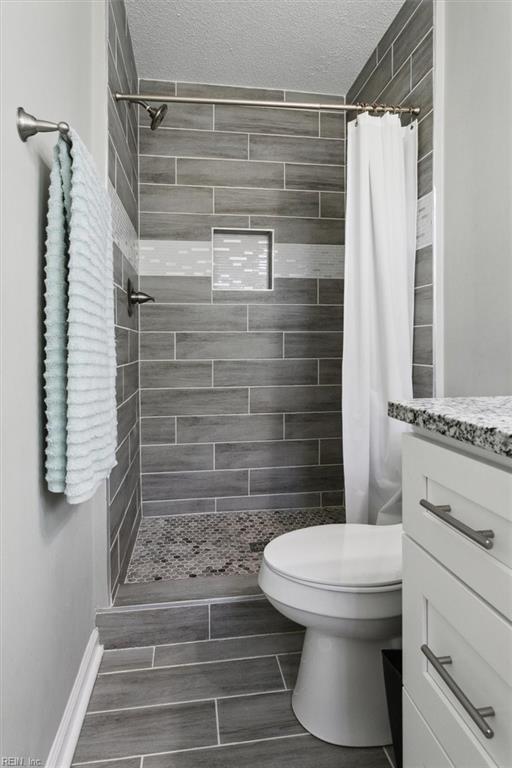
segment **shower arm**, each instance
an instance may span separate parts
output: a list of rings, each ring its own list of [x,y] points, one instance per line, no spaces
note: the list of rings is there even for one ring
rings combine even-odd
[[[165,94],[136,94],[115,92],[114,96],[115,100],[141,104],[141,102],[176,103],[207,104],[235,106],[243,106],[290,109],[350,112],[367,112],[402,114],[419,115],[421,107],[407,106],[401,106],[359,102],[355,104],[333,103],[290,102],[254,100],[240,100],[221,98],[212,98],[177,96],[172,96]]]

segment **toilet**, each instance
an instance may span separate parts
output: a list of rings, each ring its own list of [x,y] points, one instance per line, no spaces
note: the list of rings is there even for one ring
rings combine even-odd
[[[401,625],[401,578],[402,568],[401,539],[402,525],[379,526],[355,524],[331,524],[296,530],[279,536],[266,546],[259,575],[259,585],[271,604],[286,617],[307,627],[298,675],[292,698],[292,706],[297,719],[313,735],[332,744],[354,747],[380,746],[391,743],[382,669],[381,649],[400,647]]]

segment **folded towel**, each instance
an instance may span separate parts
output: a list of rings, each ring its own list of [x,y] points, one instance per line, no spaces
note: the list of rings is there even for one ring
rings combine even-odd
[[[115,386],[116,365],[115,360],[112,241],[110,200],[98,176],[92,159],[75,131],[70,130],[71,150],[61,137],[55,149],[51,175],[47,232],[45,332],[45,391],[47,422],[46,474],[49,491],[64,492],[69,503],[79,503],[91,497],[115,464],[117,429]]]

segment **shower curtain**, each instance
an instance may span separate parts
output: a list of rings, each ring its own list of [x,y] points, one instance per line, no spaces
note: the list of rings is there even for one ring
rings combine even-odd
[[[374,117],[364,113],[348,125],[343,378],[342,400],[345,494],[347,523],[395,523],[401,521],[401,434],[408,428],[387,416],[388,399],[408,399],[412,397],[412,350],[417,193],[417,122],[403,128],[397,115]]]

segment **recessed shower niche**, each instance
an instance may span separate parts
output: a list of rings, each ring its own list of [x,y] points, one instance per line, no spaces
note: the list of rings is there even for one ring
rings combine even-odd
[[[214,228],[212,232],[212,259],[213,289],[224,290],[272,290],[273,286],[273,234],[271,230],[218,229]]]

